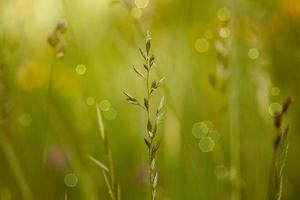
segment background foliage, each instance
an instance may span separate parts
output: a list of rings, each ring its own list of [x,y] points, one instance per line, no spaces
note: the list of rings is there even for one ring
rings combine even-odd
[[[158,154],[157,166],[160,176],[158,191],[158,199],[229,199],[231,191],[230,178],[234,172],[230,171],[230,124],[237,126],[240,137],[240,153],[241,179],[237,181],[243,199],[266,199],[275,131],[271,114],[286,97],[291,96],[294,102],[284,122],[290,123],[289,150],[285,171],[283,195],[284,199],[299,199],[300,175],[298,167],[300,154],[300,107],[298,103],[300,95],[300,3],[296,0],[195,1],[191,0],[111,1],[107,0],[1,0],[0,5],[0,96],[1,105],[0,199],[21,199],[27,196],[27,199],[56,199],[108,199],[107,191],[101,172],[86,156],[91,155],[100,160],[104,159],[103,145],[98,128],[95,104],[99,103],[104,116],[107,132],[114,157],[116,175],[120,181],[123,199],[135,200],[148,198],[147,175],[147,150],[143,141],[145,120],[143,113],[136,108],[126,104],[121,92],[129,87],[135,96],[143,96],[143,86],[132,70],[132,64],[138,65],[143,64],[137,47],[143,47],[145,31],[150,30],[153,38],[152,45],[158,67],[157,75],[166,75],[165,86],[158,92],[166,97],[166,115],[160,127],[161,147]],[[235,51],[228,51],[235,59],[235,67],[229,65],[230,74],[224,91],[215,90],[209,78],[218,73],[216,66],[220,61],[214,44],[221,36],[222,19],[229,15],[236,25],[234,32],[225,33],[224,39],[229,38],[235,41]],[[51,34],[57,23],[62,17],[68,21],[68,30],[63,34],[68,49],[63,59],[56,59],[54,51],[47,42],[47,37]],[[210,152],[202,152],[192,131],[196,122],[208,121],[218,133],[217,138],[213,138],[214,145]],[[49,72],[51,65],[54,70],[51,97],[48,96]],[[232,105],[238,114],[234,121],[230,114]],[[237,91],[237,97],[233,104],[230,96]],[[50,102],[48,121],[46,115],[47,102]]]

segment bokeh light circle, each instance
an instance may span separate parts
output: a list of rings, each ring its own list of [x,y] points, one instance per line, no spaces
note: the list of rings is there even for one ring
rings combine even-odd
[[[76,186],[78,182],[78,177],[73,173],[68,173],[70,174],[66,174],[64,178],[64,182],[67,187],[76,187]]]
[[[202,138],[201,138],[198,145],[201,151],[204,152],[209,152],[213,151],[214,147],[215,147],[215,143],[211,137],[207,136]]]
[[[195,48],[199,53],[203,53],[207,51],[208,51],[208,50],[210,46],[209,41],[207,39],[203,38],[200,38],[196,40],[195,44]]]
[[[77,65],[75,70],[78,75],[84,75],[86,73],[87,69],[85,65],[81,64],[80,64],[78,65]]]
[[[269,109],[268,110],[270,115],[274,117],[279,115],[282,111],[283,108],[281,104],[276,102],[275,103],[271,103],[269,106]]]

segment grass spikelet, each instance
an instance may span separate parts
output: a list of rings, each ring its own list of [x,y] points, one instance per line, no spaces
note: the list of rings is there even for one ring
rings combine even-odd
[[[274,124],[276,131],[276,138],[274,144],[273,158],[272,162],[270,178],[269,189],[269,200],[281,200],[282,198],[283,182],[283,173],[286,162],[287,155],[288,151],[288,138],[289,124],[285,127],[283,126],[282,119],[284,115],[287,111],[290,106],[291,102],[291,98],[287,98],[285,102],[283,104],[283,108],[281,112],[274,115]]]
[[[146,95],[143,100],[143,105],[135,98],[130,95],[126,92],[124,92],[126,101],[131,104],[137,105],[146,111],[147,122],[146,125],[146,133],[144,139],[144,141],[148,150],[149,166],[149,174],[150,196],[150,200],[156,199],[158,178],[158,172],[156,168],[156,155],[158,150],[160,146],[160,140],[156,138],[157,128],[162,118],[163,114],[163,109],[165,102],[165,98],[161,97],[160,103],[156,109],[154,120],[152,118],[150,112],[152,108],[151,97],[155,92],[162,84],[164,80],[164,78],[157,81],[155,80],[150,80],[151,71],[155,65],[155,59],[154,55],[150,54],[151,48],[151,38],[148,31],[145,40],[145,50],[139,49],[141,56],[144,60],[143,69],[144,67],[144,72],[134,67],[134,70],[136,74],[144,79],[146,87]]]
[[[49,45],[54,49],[54,57],[55,57],[52,61],[51,66],[50,64],[49,76],[48,91],[47,98],[48,100],[46,108],[46,122],[48,119],[51,97],[52,86],[53,82],[54,66],[56,59],[60,60],[64,58],[66,52],[67,46],[65,41],[63,35],[66,31],[68,25],[66,20],[62,19],[57,23],[57,24],[53,32],[49,35],[47,40],[48,40]]]
[[[220,20],[220,26],[218,30],[218,36],[216,40],[215,41],[215,48],[217,60],[216,68],[214,73],[209,75],[209,80],[211,85],[217,92],[224,93],[226,90],[227,85],[230,73],[229,72],[229,58],[230,38],[230,34],[226,34],[224,35],[223,31],[230,33],[230,17],[228,17],[228,18]]]
[[[64,42],[63,34],[66,32],[67,28],[68,25],[66,20],[62,19],[57,23],[57,24],[54,30],[48,37],[48,41],[49,45],[55,49],[56,57],[58,59],[62,59],[64,56],[66,52],[66,48],[67,46],[65,40]]]

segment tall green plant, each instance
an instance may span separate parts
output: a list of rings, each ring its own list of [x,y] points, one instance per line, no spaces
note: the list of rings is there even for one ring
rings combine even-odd
[[[273,158],[271,168],[270,180],[269,185],[269,200],[280,200],[282,199],[283,177],[283,173],[286,161],[288,150],[288,135],[289,127],[288,125],[284,127],[282,121],[282,119],[284,115],[287,111],[290,106],[291,102],[291,98],[289,98],[283,103],[283,107],[281,112],[275,113],[274,118],[274,124],[276,131],[276,138],[274,144]]]
[[[109,145],[108,138],[104,124],[101,112],[98,106],[99,105],[96,105],[96,109],[98,122],[100,132],[102,140],[103,140],[105,154],[107,159],[108,165],[109,166],[107,166],[98,160],[91,156],[89,156],[89,159],[94,162],[97,166],[101,168],[102,172],[108,191],[109,195],[112,200],[121,200],[121,193],[120,184],[116,182],[116,178],[115,177],[113,160],[112,153],[111,149]]]
[[[158,177],[158,173],[156,167],[156,155],[160,145],[160,140],[156,136],[158,126],[164,114],[163,109],[165,101],[164,95],[161,99],[159,104],[156,109],[154,119],[152,119],[151,112],[152,107],[151,98],[155,91],[163,84],[164,78],[158,80],[151,80],[151,74],[152,70],[155,65],[155,59],[154,55],[150,53],[151,49],[151,38],[149,32],[148,32],[145,39],[145,50],[139,49],[142,57],[144,61],[143,67],[145,72],[143,72],[134,66],[133,68],[136,74],[144,80],[146,88],[146,96],[144,97],[143,104],[138,101],[138,100],[128,93],[124,92],[125,97],[127,102],[131,104],[136,105],[140,107],[146,111],[147,122],[146,127],[146,133],[144,139],[144,141],[148,149],[149,169],[150,200],[154,200],[156,198]]]

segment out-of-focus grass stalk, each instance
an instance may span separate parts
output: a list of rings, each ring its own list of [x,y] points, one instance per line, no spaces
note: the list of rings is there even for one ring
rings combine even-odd
[[[288,148],[288,136],[289,126],[283,128],[283,124],[282,120],[283,116],[287,111],[291,104],[291,98],[287,98],[287,99],[283,104],[283,108],[281,112],[277,113],[275,113],[274,120],[274,125],[276,129],[276,138],[274,144],[273,159],[272,159],[270,176],[269,189],[269,200],[281,200],[282,198],[283,176],[283,172],[285,165],[287,156]]]
[[[237,56],[237,46],[236,25],[237,27],[236,20],[237,19],[236,12],[236,4],[235,0],[231,0],[231,11],[232,15],[231,20],[231,37],[230,46],[229,65],[231,68],[232,73],[231,76],[231,88],[229,100],[229,107],[230,129],[230,162],[231,184],[232,189],[231,194],[231,200],[237,200],[241,199],[240,191],[240,187],[239,183],[241,178],[240,171],[240,114],[239,116],[240,110],[239,111],[240,104],[239,100],[240,90],[240,85],[239,81],[240,71],[240,67]]]
[[[108,139],[105,128],[101,112],[99,107],[96,104],[96,109],[98,122],[100,133],[104,144],[104,148],[105,154],[107,158],[108,163],[108,167],[104,164],[93,157],[89,155],[89,159],[102,169],[103,176],[108,190],[109,195],[112,200],[121,200],[121,191],[119,183],[116,184],[116,180],[115,176],[112,152],[109,145]]]
[[[48,37],[48,41],[49,45],[53,48],[54,52],[52,53],[54,53],[50,67],[49,74],[49,79],[47,95],[46,117],[46,121],[48,121],[49,109],[50,109],[51,95],[52,90],[53,80],[54,67],[56,59],[61,59],[64,57],[66,50],[66,45],[63,38],[63,35],[67,29],[67,22],[63,19],[59,21],[58,22],[54,30]]]
[[[52,33],[48,37],[48,41],[49,45],[53,48],[54,57],[50,66],[49,77],[48,90],[46,114],[46,122],[48,122],[50,107],[50,103],[56,103],[52,99],[52,88],[54,75],[55,65],[57,61],[63,59],[65,55],[67,49],[67,45],[64,39],[63,34],[67,31],[68,27],[68,22],[64,19],[60,19]],[[87,199],[92,200],[96,199],[96,196],[92,186],[92,182],[88,174],[82,165],[80,160],[78,156],[75,152],[70,150],[68,153],[69,159],[71,165],[77,173],[80,180],[82,184],[78,185],[83,199]],[[61,135],[56,137],[64,141],[64,139]],[[69,145],[74,147],[70,149],[75,149],[74,145],[70,143]]]
[[[25,200],[32,200],[33,198],[33,196],[28,183],[23,172],[16,154],[12,146],[7,139],[1,130],[0,135],[0,146],[7,160],[18,185],[22,195],[22,198]]]
[[[139,33],[142,37],[145,35],[145,31],[143,29],[141,25],[136,19],[132,18],[134,21],[134,25]],[[132,8],[130,4],[125,0],[121,0],[121,1],[128,11],[131,16],[130,12],[131,14],[131,8]]]
[[[51,100],[51,96],[53,81],[54,68],[56,57],[55,59],[55,54],[53,54],[53,58],[51,64],[50,63],[49,76],[48,84],[47,95],[47,99],[46,112],[45,110],[46,114],[46,122],[48,121],[49,113],[50,104]]]

